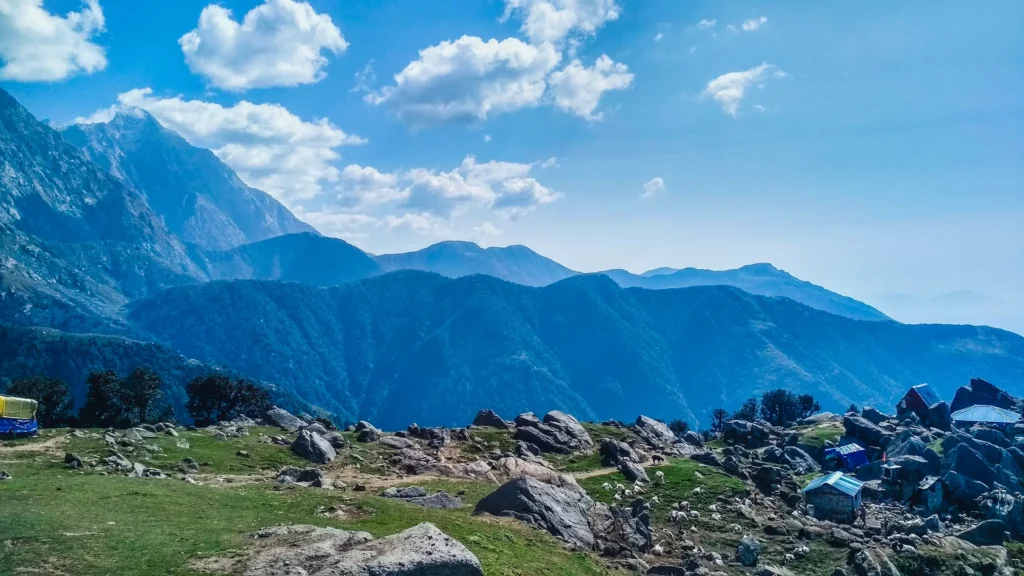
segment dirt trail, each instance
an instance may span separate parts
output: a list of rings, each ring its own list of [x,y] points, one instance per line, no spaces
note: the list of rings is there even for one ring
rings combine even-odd
[[[56,448],[66,442],[67,436],[62,435],[51,438],[41,442],[33,442],[21,444],[17,444],[12,446],[5,442],[0,440],[0,455],[7,453],[20,452],[40,451],[47,452],[57,452]]]

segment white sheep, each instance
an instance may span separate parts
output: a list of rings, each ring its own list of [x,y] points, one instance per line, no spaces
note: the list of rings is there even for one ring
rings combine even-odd
[[[642,485],[636,484],[632,489],[633,493],[638,495],[646,493]]]
[[[737,524],[732,524],[730,528],[731,528],[733,532],[738,533],[742,531],[742,527]]]
[[[676,510],[670,512],[669,518],[672,523],[676,523],[682,520],[687,519],[687,515],[686,512],[680,511],[674,511]]]
[[[602,486],[602,487],[605,491],[609,491],[612,489],[612,485],[609,483],[605,482]]]
[[[616,491],[618,491],[620,492],[625,490],[625,488],[621,483],[617,483],[615,486]]]
[[[664,554],[664,550],[662,546],[660,545],[655,545],[652,549],[652,554],[656,556],[661,556]]]
[[[716,512],[717,510],[717,504],[712,504],[708,506],[708,510],[712,512]]]
[[[698,471],[694,471],[694,477],[698,479],[703,479],[704,477],[705,476]]]
[[[617,501],[621,501],[622,500],[622,496],[618,493],[616,493],[613,497],[613,499]]]
[[[658,496],[656,495],[651,498],[651,503],[654,504],[659,504],[660,502],[660,500]]]
[[[693,519],[699,519],[700,517],[700,513],[696,511],[692,511],[689,513],[689,517]]]
[[[712,520],[716,521],[720,521],[723,519],[722,518],[721,514],[717,513],[713,513],[711,516]]]
[[[687,509],[687,511],[690,507],[690,503],[687,501],[681,501],[679,505],[681,509]]]
[[[626,498],[632,498],[634,495],[633,491],[628,489],[624,491],[623,494]]]
[[[692,494],[696,495],[699,494],[703,493],[704,490],[703,487],[697,487],[692,490]]]
[[[784,559],[784,564],[789,564],[795,561],[796,559],[794,555],[792,554],[785,554]]]
[[[655,472],[655,484],[662,485],[665,483],[665,477],[663,472],[659,470]]]

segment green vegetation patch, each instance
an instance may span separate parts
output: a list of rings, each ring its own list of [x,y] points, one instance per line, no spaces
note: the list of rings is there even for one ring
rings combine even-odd
[[[132,478],[69,471],[57,462],[16,463],[5,465],[14,478],[0,485],[0,500],[5,505],[0,520],[0,575],[16,574],[25,568],[46,567],[50,572],[90,576],[113,574],[128,576],[159,574],[200,576],[189,561],[212,557],[235,556],[248,544],[245,535],[265,526],[298,523],[364,530],[380,538],[428,521],[461,542],[479,557],[488,576],[595,576],[617,574],[592,555],[567,551],[561,543],[549,535],[512,520],[472,515],[474,503],[494,489],[490,484],[441,481],[419,483],[431,490],[444,489],[453,494],[464,489],[467,506],[459,510],[431,510],[369,494],[294,487],[274,491],[269,483],[212,486],[192,485],[179,480]],[[335,510],[352,512],[333,516],[324,512]]]
[[[473,428],[469,431],[471,437],[479,439],[487,445],[488,451],[496,449],[504,452],[513,450],[515,447],[515,442],[512,437],[512,432],[508,430],[502,430],[494,428],[483,427]]]
[[[637,439],[635,434],[627,428],[623,428],[587,422],[581,424],[595,442],[595,444],[600,444],[600,440],[604,438],[612,438],[619,441],[626,442]]]
[[[830,423],[826,425],[817,426],[799,431],[798,443],[805,444],[819,448],[823,448],[827,442],[834,442],[846,432],[841,424],[835,423]]]
[[[650,484],[643,497],[649,499],[657,494],[661,502],[652,509],[652,516],[656,522],[667,522],[672,502],[688,501],[695,509],[703,510],[720,496],[728,497],[746,494],[745,486],[741,481],[713,468],[704,466],[690,459],[673,459],[663,466],[647,468],[647,472],[653,481],[656,471],[663,471],[666,482],[662,485]],[[629,485],[620,472],[586,478],[579,481],[582,487],[596,500],[609,504],[613,503],[614,490],[604,490],[603,484],[607,482],[613,486],[618,483]],[[699,494],[693,494],[693,490],[698,487],[703,487],[704,491]]]
[[[561,471],[573,473],[586,472],[602,468],[601,457],[597,450],[592,453],[588,454],[556,455],[545,455],[545,459],[557,469]]]

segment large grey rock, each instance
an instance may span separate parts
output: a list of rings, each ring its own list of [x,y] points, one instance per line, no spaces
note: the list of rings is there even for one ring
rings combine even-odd
[[[924,459],[937,471],[941,464],[941,457],[910,430],[903,430],[892,439],[886,449],[888,458],[895,458],[905,456],[916,456]]]
[[[648,444],[653,447],[659,448],[667,446],[672,446],[676,441],[676,436],[667,425],[663,423],[643,415],[640,415],[636,420],[634,428],[635,433]]]
[[[305,427],[307,429],[320,435],[326,437],[328,431],[320,422],[314,422]]]
[[[274,407],[267,411],[264,418],[270,423],[283,429],[292,432],[299,430],[299,428],[306,425],[306,423],[285,410],[278,407]]]
[[[872,407],[865,407],[862,411],[861,416],[876,425],[880,424],[884,421],[894,419],[894,416],[883,413]]]
[[[956,537],[971,543],[977,546],[1001,546],[1006,540],[1007,525],[1003,521],[996,519],[990,519],[982,522],[972,528],[956,534]]]
[[[639,500],[633,508],[608,507],[592,500],[571,476],[563,475],[553,478],[548,484],[530,477],[523,477],[511,480],[478,502],[475,512],[515,518],[547,531],[553,535],[579,548],[598,551],[611,556],[645,553],[652,545],[648,516]]]
[[[1019,539],[1024,535],[1024,496],[1017,494],[1012,494],[1003,490],[998,490],[983,495],[980,499],[979,508],[986,519],[998,520],[1004,523],[1012,537]]]
[[[874,424],[868,420],[862,417],[850,415],[845,415],[843,421],[844,427],[846,435],[863,442],[866,446],[884,447],[892,437],[893,435]]]
[[[431,509],[457,509],[462,507],[463,503],[460,498],[451,496],[441,490],[430,496],[424,488],[416,486],[402,488],[390,488],[381,493],[382,497],[402,500],[408,503]]]
[[[512,427],[495,412],[489,409],[483,409],[478,412],[472,423],[473,426],[491,427],[504,430],[508,430]]]
[[[762,546],[753,536],[748,534],[743,537],[737,547],[735,556],[737,561],[742,565],[748,567],[756,566],[760,557]]]
[[[516,418],[517,428],[513,438],[537,446],[541,452],[547,453],[570,454],[577,451],[587,450],[593,447],[593,441],[576,419],[557,410],[546,414],[543,422],[521,415]]]
[[[460,543],[446,535],[431,524],[425,523],[376,541],[366,532],[354,532],[309,526],[288,526],[262,531],[255,536],[267,541],[246,563],[245,576],[482,576],[483,572],[479,560]]]
[[[404,448],[415,448],[416,446],[415,442],[407,438],[403,438],[395,436],[384,436],[379,439],[380,444],[390,447],[396,450],[400,450]]]
[[[945,431],[951,430],[952,425],[949,405],[944,401],[940,401],[928,409],[927,415],[925,423],[930,427]]]
[[[644,469],[641,465],[628,461],[622,461],[618,468],[619,470],[628,482],[633,482],[640,481],[648,484],[650,480]]]
[[[821,469],[820,465],[809,455],[797,446],[786,446],[783,450],[782,461],[788,465],[797,474],[802,475],[814,472],[819,472]]]
[[[984,484],[953,471],[949,471],[941,478],[946,487],[948,498],[955,503],[967,508],[973,508],[976,504],[978,498],[988,490],[988,487]]]
[[[548,482],[557,477],[559,473],[538,461],[530,461],[515,457],[508,456],[500,459],[497,463],[495,470],[500,473],[510,478],[517,478],[527,476],[544,482]]]
[[[316,468],[305,468],[287,467],[278,471],[277,481],[283,483],[312,483],[322,485],[324,477],[323,471]]]
[[[298,433],[296,440],[291,445],[291,449],[293,453],[314,463],[325,464],[332,462],[336,457],[336,452],[333,446],[326,440],[318,434],[307,430],[303,430]]]
[[[983,441],[1003,448],[1010,448],[1012,444],[1010,440],[1001,432],[995,429],[982,426],[975,426],[970,429],[971,436],[977,440]]]
[[[602,458],[601,461],[602,465],[608,467],[615,467],[625,461],[640,463],[640,459],[635,452],[627,443],[617,441],[611,438],[606,438],[601,441],[599,451]]]
[[[556,410],[547,413],[541,422],[546,425],[562,432],[571,438],[575,444],[579,446],[579,449],[588,449],[593,447],[594,443],[587,432],[575,417]]]

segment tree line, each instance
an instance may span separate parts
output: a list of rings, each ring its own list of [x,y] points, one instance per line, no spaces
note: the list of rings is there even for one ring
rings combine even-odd
[[[77,413],[73,413],[74,401],[67,383],[58,378],[38,377],[14,379],[1,393],[11,396],[29,398],[38,402],[36,419],[41,427],[50,428],[70,426],[87,428],[130,427],[145,423],[168,422],[176,420],[174,406],[165,400],[162,392],[163,382],[159,375],[149,367],[139,367],[124,376],[112,370],[94,371],[85,379],[88,386],[85,402]],[[218,374],[193,377],[185,386],[187,400],[185,407],[196,425],[203,426],[243,415],[257,416],[269,409],[271,402],[270,391],[249,380]]]
[[[752,397],[743,402],[738,410],[731,413],[723,408],[717,408],[711,412],[711,422],[709,428],[701,431],[702,435],[722,433],[727,421],[734,420],[753,421],[761,418],[774,426],[788,426],[802,419],[821,411],[821,406],[811,394],[796,395],[785,389],[776,389],[764,393],[760,399]],[[668,426],[679,438],[691,428],[688,423],[679,419],[670,421]]]

